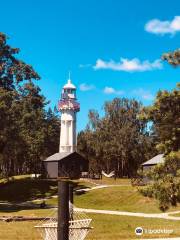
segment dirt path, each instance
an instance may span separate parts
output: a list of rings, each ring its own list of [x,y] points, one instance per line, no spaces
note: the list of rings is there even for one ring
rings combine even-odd
[[[158,218],[162,219],[173,220],[180,221],[180,217],[170,216],[169,217],[169,213],[150,214],[146,213],[139,213],[131,212],[119,211],[103,210],[91,209],[75,208],[76,211],[88,213],[106,214],[112,215],[129,216],[137,217],[152,218]],[[180,211],[176,211],[176,213],[180,213]],[[175,212],[171,212],[171,214],[173,213]]]

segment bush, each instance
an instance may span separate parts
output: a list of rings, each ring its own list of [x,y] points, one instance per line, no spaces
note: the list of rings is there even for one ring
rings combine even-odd
[[[153,189],[151,185],[149,186],[147,186],[139,189],[139,191],[142,195],[146,197],[151,197],[149,198],[153,197]]]

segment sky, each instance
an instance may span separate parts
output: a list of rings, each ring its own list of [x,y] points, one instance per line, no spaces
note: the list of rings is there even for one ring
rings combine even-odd
[[[21,48],[19,58],[23,60],[34,67],[41,77],[41,80],[36,83],[42,88],[42,93],[50,102],[50,106],[54,107],[59,100],[61,89],[68,79],[68,73],[70,70],[72,82],[76,85],[78,100],[81,105],[81,110],[78,114],[78,131],[84,129],[88,121],[88,113],[89,109],[96,109],[103,115],[103,105],[105,101],[109,101],[116,97],[121,97],[134,98],[146,105],[152,104],[158,90],[170,90],[174,88],[179,80],[180,73],[180,69],[171,67],[165,62],[161,60],[162,53],[174,50],[180,47],[180,0],[174,0],[102,0],[31,0],[27,1],[21,0],[0,0],[0,31],[8,35],[9,39],[8,42],[11,46]]]

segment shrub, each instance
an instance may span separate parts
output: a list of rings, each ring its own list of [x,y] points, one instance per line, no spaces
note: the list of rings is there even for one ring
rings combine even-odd
[[[151,185],[144,187],[139,189],[139,191],[143,196],[148,197],[153,197],[153,189]]]

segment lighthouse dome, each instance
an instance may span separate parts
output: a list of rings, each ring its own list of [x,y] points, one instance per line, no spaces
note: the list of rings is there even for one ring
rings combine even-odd
[[[69,79],[67,83],[67,84],[64,85],[63,89],[76,89],[75,85],[73,85],[70,79]]]

